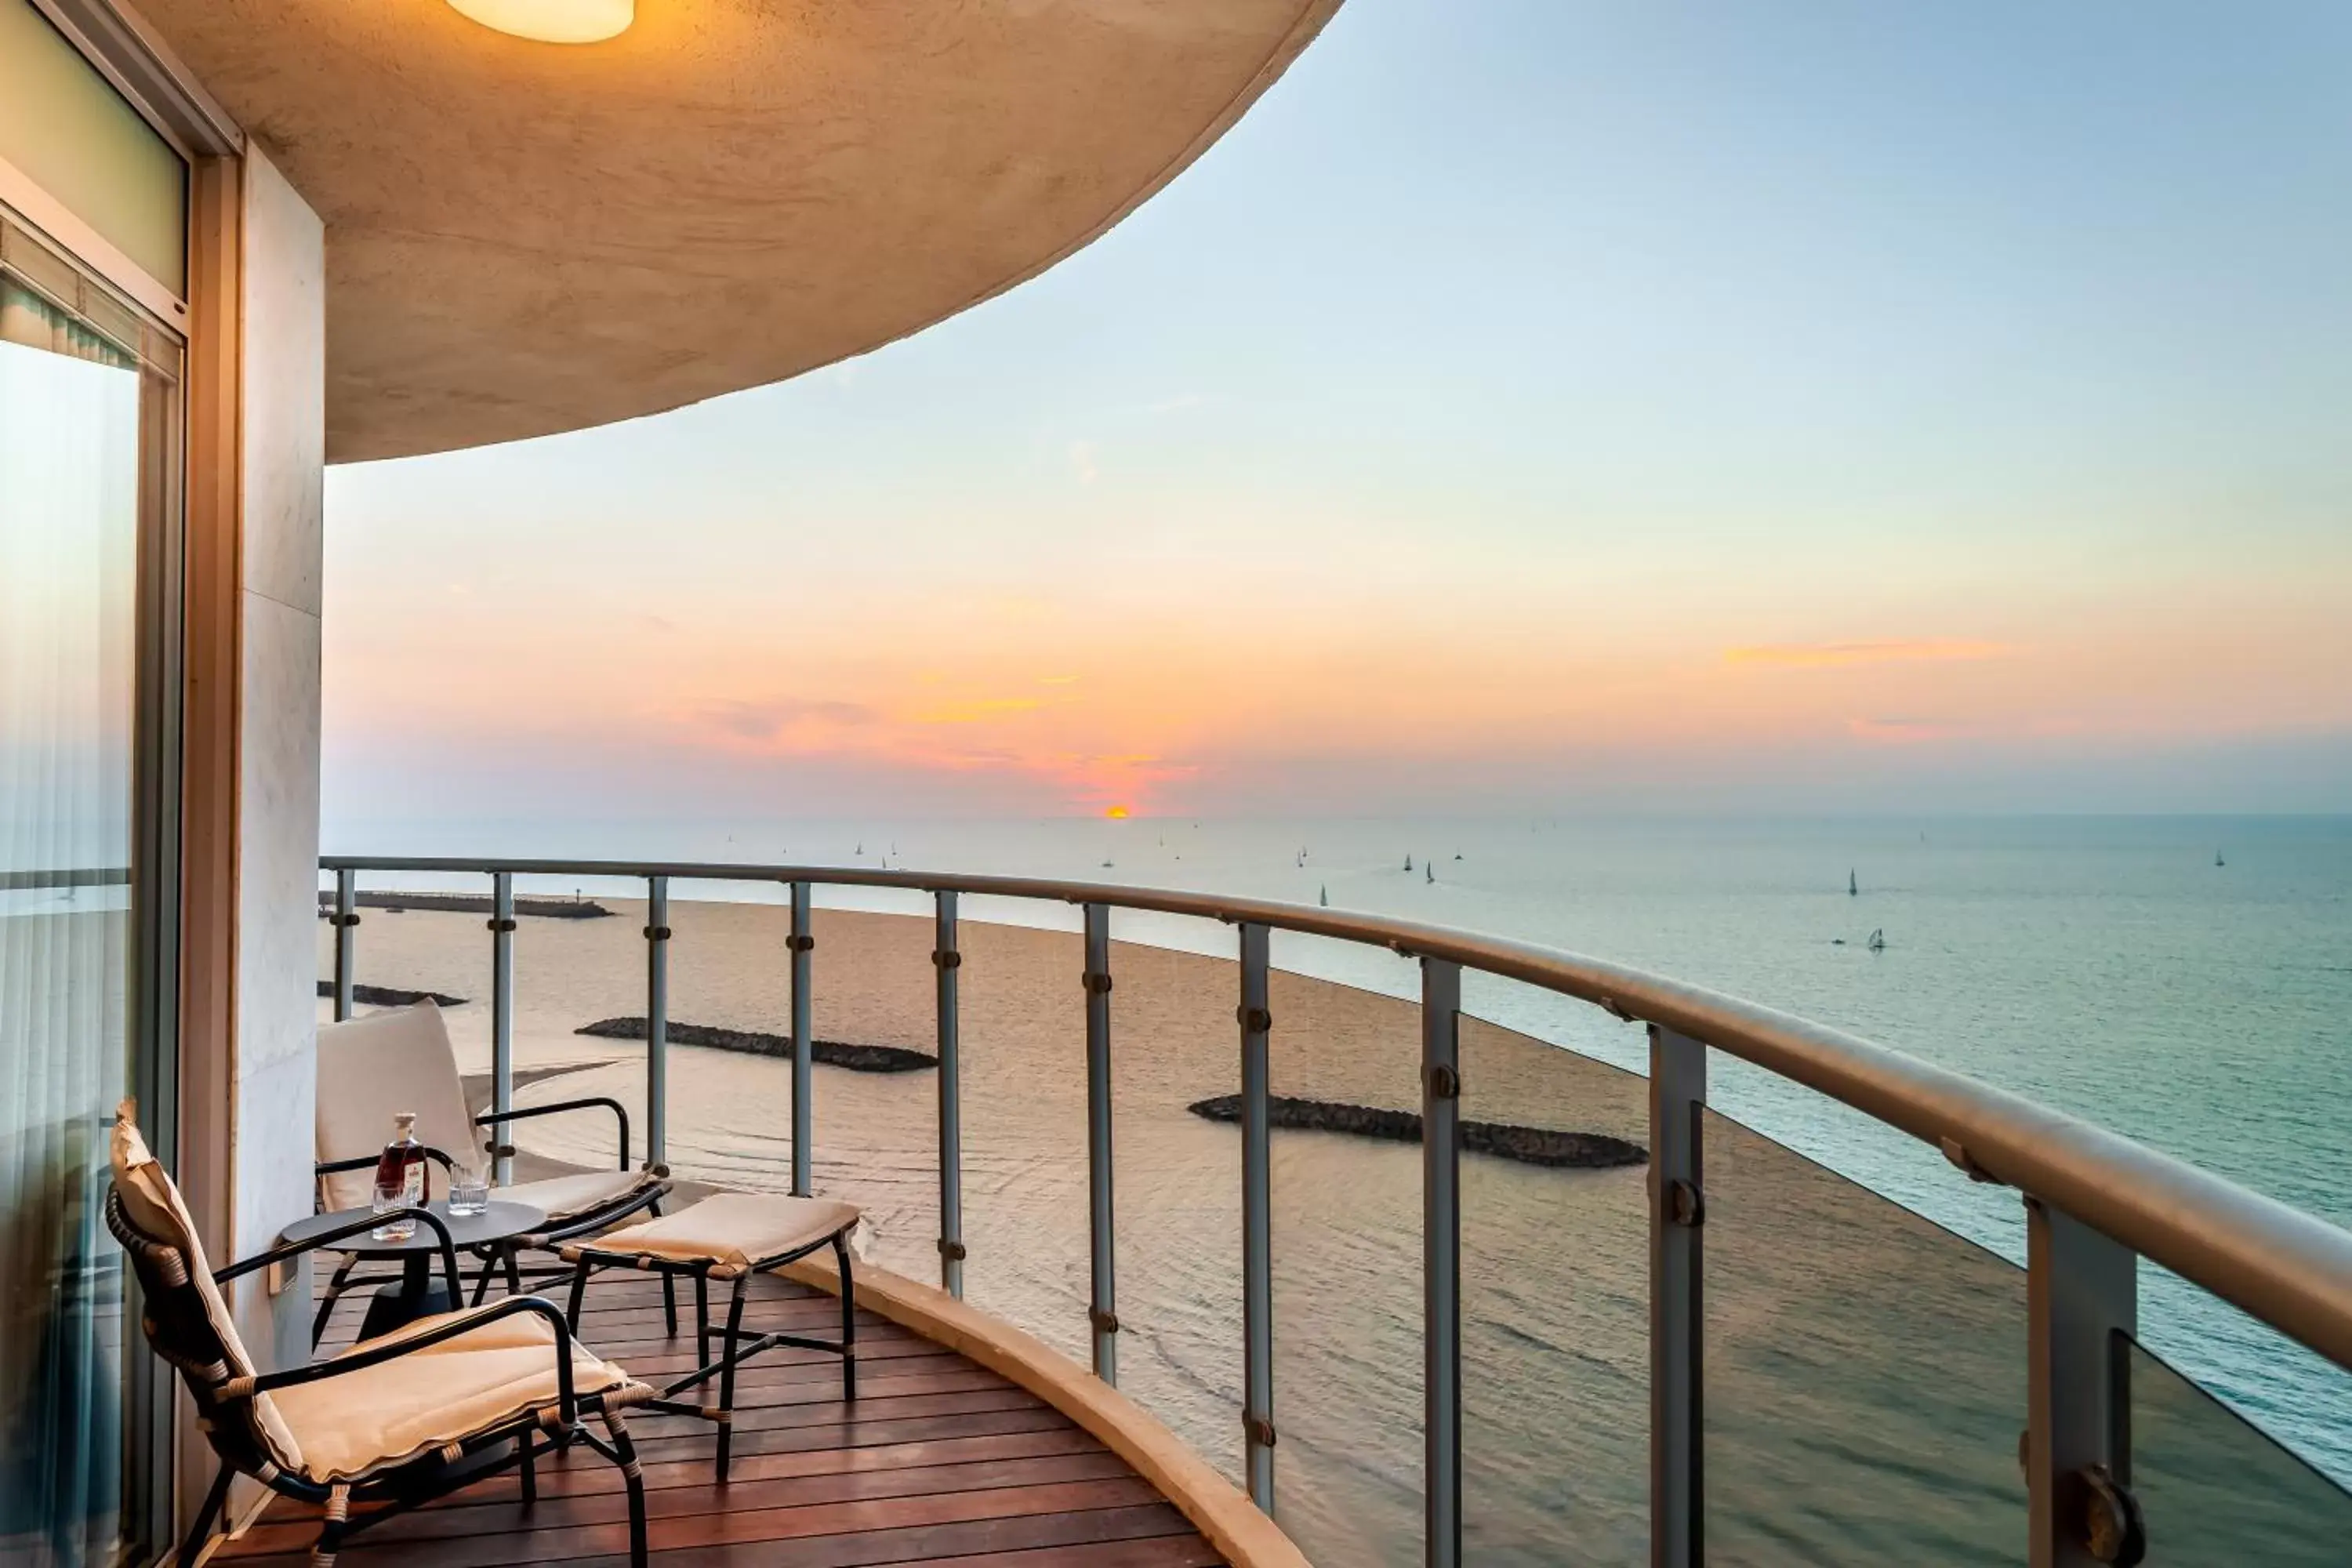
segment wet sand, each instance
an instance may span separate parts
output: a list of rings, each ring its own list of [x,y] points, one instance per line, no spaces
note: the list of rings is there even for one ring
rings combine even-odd
[[[1709,1557],[1726,1562],[2021,1561],[2022,1496],[2013,1452],[2021,1404],[2021,1278],[2005,1263],[1731,1124],[1710,1118],[1708,1185]],[[1644,1168],[1553,1170],[1471,1155],[1464,1160],[1465,1521],[1473,1562],[1643,1561],[1647,1541],[1648,1316]],[[1334,1564],[1418,1562],[1421,1468],[1421,1150],[1330,1133],[1286,1130],[1274,1135],[1278,1516],[1318,1560]],[[1120,1385],[1237,1477],[1241,1452],[1239,1131],[1188,1114],[1191,1101],[1238,1090],[1238,968],[1228,961],[1115,943],[1112,993]],[[1087,1282],[1083,992],[1076,935],[965,921],[961,984],[967,1297],[1084,1361]],[[643,1117],[643,1045],[573,1035],[581,1023],[645,1010],[643,907],[609,900],[617,919],[522,921],[516,945],[518,1069],[573,1068],[518,1089],[519,1104],[612,1093]],[[867,1208],[877,1261],[918,1279],[937,1279],[936,1074],[875,1075],[814,1068],[815,1186]],[[1419,1014],[1396,999],[1277,971],[1272,987],[1274,1092],[1398,1110],[1418,1110]],[[668,1160],[682,1177],[763,1191],[789,1185],[790,1064],[727,1051],[670,1047]],[[828,1038],[936,1050],[930,922],[914,916],[817,911],[813,1023]],[[1462,1043],[1465,1117],[1650,1142],[1643,1079],[1471,1018]],[[697,1024],[775,1031],[789,1018],[788,914],[781,907],[673,901],[670,1016]],[[487,1069],[489,936],[471,914],[370,911],[359,934],[359,978],[475,997],[447,1015],[466,1069]],[[609,1119],[569,1115],[520,1129],[522,1147],[555,1158],[599,1163],[613,1157]]]

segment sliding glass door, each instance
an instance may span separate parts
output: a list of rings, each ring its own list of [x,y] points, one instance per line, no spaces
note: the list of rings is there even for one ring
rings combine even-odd
[[[107,1564],[144,1529],[125,1517],[125,1479],[149,1463],[131,1380],[143,1353],[124,1304],[125,1272],[102,1221],[109,1124],[116,1101],[154,1080],[160,1058],[155,905],[173,897],[169,868],[155,864],[173,758],[157,756],[159,649],[175,632],[177,346],[0,208],[0,1563]]]

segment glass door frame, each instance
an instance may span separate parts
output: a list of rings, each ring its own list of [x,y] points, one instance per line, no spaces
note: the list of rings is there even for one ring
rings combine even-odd
[[[137,357],[142,379],[131,756],[128,1086],[161,1161],[178,1168],[184,671],[184,663],[188,341],[137,300],[158,285],[126,289],[5,199],[24,191],[0,186],[0,269]],[[177,1379],[144,1349],[136,1278],[126,1268],[123,1279],[124,1441],[119,1562],[153,1562],[174,1544]]]

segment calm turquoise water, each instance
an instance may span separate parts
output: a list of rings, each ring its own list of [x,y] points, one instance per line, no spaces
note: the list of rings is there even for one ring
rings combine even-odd
[[[784,860],[1061,876],[1244,893],[1391,913],[1542,942],[1664,973],[1843,1027],[2083,1116],[2341,1224],[2352,1215],[2352,818],[2104,818],[1770,821],[1643,820],[1230,822],[482,824],[331,834],[339,851]],[[2352,1479],[2352,1378],[2179,1280],[2143,1270],[2143,1338],[2331,1474]],[[1961,1183],[1932,1151],[1738,1063],[1718,1064],[1712,1099],[1728,1114],[2016,1261],[2024,1233],[2015,1194]],[[1627,1068],[1645,1065],[1640,1035],[1580,1005],[1473,977],[1471,1010]],[[1283,965],[1403,995],[1412,971],[1389,954],[1300,940],[1277,947]],[[1118,916],[1118,936],[1225,954],[1231,934],[1196,922]],[[1066,924],[1069,911],[971,902],[966,917]],[[906,900],[840,892],[830,902],[911,909]]]

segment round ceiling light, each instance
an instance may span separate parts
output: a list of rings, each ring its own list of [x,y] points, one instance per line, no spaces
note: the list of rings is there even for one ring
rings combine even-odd
[[[629,27],[634,20],[635,0],[447,0],[456,10],[479,24],[524,38],[559,44],[589,44],[612,38]]]

